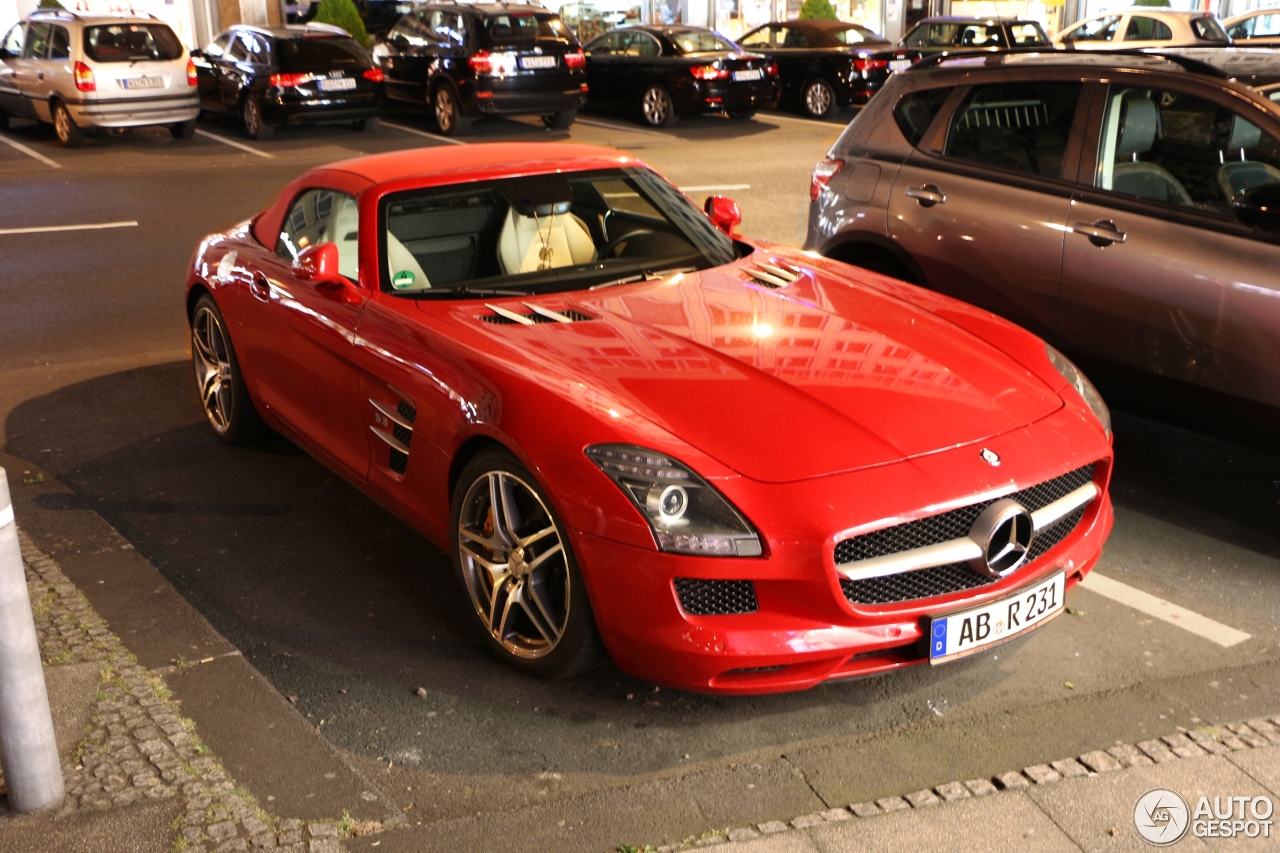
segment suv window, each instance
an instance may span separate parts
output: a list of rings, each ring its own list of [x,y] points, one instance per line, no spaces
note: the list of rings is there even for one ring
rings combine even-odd
[[[9,56],[20,56],[24,45],[26,29],[26,24],[20,23],[11,28],[6,35],[3,44],[3,48]]]
[[[1280,35],[1280,14],[1270,14],[1268,15],[1263,15],[1250,19],[1253,25],[1250,33],[1250,37],[1259,37]]]
[[[918,146],[928,128],[953,90],[951,87],[915,91],[904,96],[895,107],[893,113],[895,120],[904,136],[913,147]]]
[[[28,59],[41,59],[45,58],[48,46],[50,25],[46,23],[31,23],[29,27],[28,34],[22,57]]]
[[[1262,184],[1280,184],[1280,142],[1228,108],[1190,94],[1167,90],[1129,86],[1112,88],[1108,95],[1095,187],[1149,200],[1210,210],[1229,211],[1233,199]]]
[[[1047,82],[1043,83],[1016,83],[975,86],[957,111],[951,123],[944,156],[988,166],[1056,178],[1060,178],[1068,138],[1083,85],[1076,82]]]
[[[224,33],[220,35],[205,48],[203,52],[206,57],[215,59],[223,56],[226,51],[227,45],[231,37],[231,33]]]
[[[284,220],[276,248],[277,254],[293,261],[307,248],[329,242],[337,246],[339,254],[339,273],[352,280],[357,279],[358,263],[358,210],[355,198],[345,193],[327,189],[312,189],[301,194],[293,204]]]
[[[496,45],[504,45],[541,39],[554,39],[572,42],[573,37],[566,26],[557,15],[541,13],[511,13],[489,15],[485,20],[485,26],[491,42]]]
[[[282,39],[275,44],[280,68],[286,71],[300,71],[318,69],[327,69],[344,65],[367,65],[371,61],[359,43],[350,38],[335,37],[331,38],[300,38]]]
[[[84,51],[93,61],[101,63],[143,61],[150,60],[169,61],[181,58],[183,51],[183,46],[171,29],[165,24],[111,24],[86,27],[84,31]]]
[[[1191,19],[1191,27],[1196,36],[1202,40],[1217,42],[1228,42],[1227,35],[1216,18],[1208,16]]]
[[[1086,23],[1067,35],[1065,41],[1112,41],[1117,33],[1118,24],[1122,16],[1117,15],[1111,15]]]
[[[70,59],[70,38],[67,28],[60,26],[54,24],[51,28],[49,54],[49,59],[53,60]]]
[[[253,33],[243,32],[239,35],[238,42],[242,44],[247,55],[248,61],[254,65],[266,67],[271,65],[270,45],[265,37]]]
[[[1153,18],[1143,16],[1131,15],[1125,34],[1125,40],[1151,41],[1158,40],[1171,40],[1173,37],[1171,29],[1163,22]]]
[[[463,17],[460,13],[436,10],[431,13],[430,22],[430,27],[439,41],[443,43],[461,45],[465,43],[466,37],[466,26]]]

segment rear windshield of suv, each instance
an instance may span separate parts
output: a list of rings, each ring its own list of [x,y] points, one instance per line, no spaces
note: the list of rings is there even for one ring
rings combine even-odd
[[[281,69],[286,71],[307,70],[337,66],[359,64],[366,65],[371,64],[371,60],[358,42],[350,38],[334,37],[336,38],[293,38],[280,40],[275,47]]]
[[[485,20],[485,27],[491,42],[496,45],[512,44],[540,39],[552,39],[564,41],[572,41],[573,37],[568,28],[558,16],[553,14],[519,13],[489,15]]]
[[[1227,34],[1216,18],[1209,16],[1194,18],[1191,22],[1191,26],[1197,37],[1202,40],[1225,43],[1229,41]]]
[[[174,33],[167,25],[156,23],[142,24],[117,24],[89,26],[84,29],[84,46],[86,54],[94,61],[100,63],[141,61],[145,60],[168,61],[180,58],[183,52],[182,44]]]

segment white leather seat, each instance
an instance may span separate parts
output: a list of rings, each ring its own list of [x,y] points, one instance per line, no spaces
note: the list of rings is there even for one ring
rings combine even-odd
[[[386,236],[388,264],[391,282],[394,292],[413,292],[431,289],[430,281],[415,257],[394,234],[387,230]]]
[[[324,242],[332,242],[337,246],[339,253],[339,273],[353,281],[358,278],[358,209],[355,199],[344,194],[340,198],[338,209],[328,221],[323,239]]]
[[[511,275],[536,271],[540,269],[564,267],[595,261],[597,255],[593,239],[586,225],[572,212],[535,217],[521,215],[511,208],[508,212],[498,243],[498,260],[505,274]],[[543,248],[550,249],[550,256],[544,259],[542,254]]]

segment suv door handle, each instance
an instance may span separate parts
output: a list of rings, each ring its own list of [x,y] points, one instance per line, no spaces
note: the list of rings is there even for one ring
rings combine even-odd
[[[927,184],[920,187],[908,187],[905,192],[906,196],[914,199],[923,207],[930,207],[936,204],[945,203],[946,199],[946,195],[940,191],[936,185],[931,184]]]
[[[1095,246],[1104,247],[1113,243],[1124,243],[1127,238],[1127,234],[1118,230],[1114,222],[1107,220],[1100,220],[1092,224],[1078,222],[1074,223],[1072,230],[1075,233],[1085,235]]]
[[[268,301],[270,294],[270,284],[265,274],[260,271],[255,271],[249,286],[250,291],[254,297],[262,301]]]

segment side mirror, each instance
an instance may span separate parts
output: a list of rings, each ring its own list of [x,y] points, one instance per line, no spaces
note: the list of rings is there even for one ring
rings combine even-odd
[[[737,228],[743,219],[739,205],[731,199],[721,196],[708,196],[704,204],[704,211],[715,226],[730,237],[738,237]]]
[[[327,242],[308,247],[297,257],[292,266],[292,271],[297,278],[318,285],[338,285],[345,286],[349,281],[339,273],[339,251],[335,243]]]
[[[1280,184],[1273,183],[1258,186],[1238,194],[1232,205],[1238,220],[1248,225],[1271,231],[1280,231]]]

